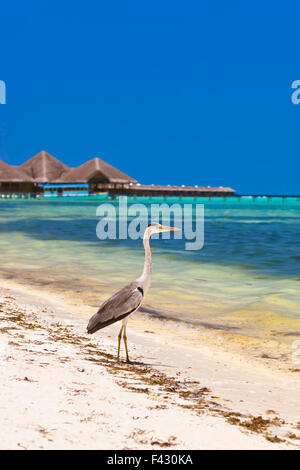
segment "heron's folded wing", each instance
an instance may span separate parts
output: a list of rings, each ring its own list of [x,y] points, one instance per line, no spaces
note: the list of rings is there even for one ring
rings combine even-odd
[[[115,294],[102,304],[98,311],[90,320],[87,327],[88,333],[92,333],[113,323],[124,318],[138,308],[142,301],[143,295],[143,291],[136,283],[132,283],[122,289]]]

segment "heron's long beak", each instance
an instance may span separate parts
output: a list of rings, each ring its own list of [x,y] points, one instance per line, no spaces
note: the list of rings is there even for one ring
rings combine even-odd
[[[162,226],[161,226],[160,228],[160,232],[171,231],[179,231],[182,230],[176,227]]]

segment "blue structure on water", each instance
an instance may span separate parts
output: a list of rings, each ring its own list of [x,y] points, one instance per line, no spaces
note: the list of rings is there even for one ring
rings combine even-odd
[[[77,183],[79,184],[50,184],[46,183],[48,184],[43,184],[39,185],[43,188],[43,196],[46,197],[73,196],[71,197],[80,196],[89,196],[89,184]]]

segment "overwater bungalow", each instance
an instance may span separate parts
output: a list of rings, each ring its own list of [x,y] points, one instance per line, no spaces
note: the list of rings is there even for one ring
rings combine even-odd
[[[29,174],[19,166],[13,166],[6,163],[0,160],[0,193],[4,194],[17,193],[22,193],[27,194],[34,193],[34,184]]]
[[[106,192],[105,184],[112,188],[122,190],[123,186],[137,183],[134,179],[99,158],[95,158],[86,162],[78,167],[74,168],[69,167],[45,151],[42,151],[19,166],[12,166],[0,160],[0,194],[5,196],[16,195],[46,197],[71,196],[86,196]]]
[[[10,165],[0,160],[0,197],[7,197],[13,196],[20,197],[52,197],[97,195],[107,193],[112,195],[150,196],[188,196],[192,197],[233,196],[235,191],[229,187],[177,186],[141,185],[133,178],[99,158],[94,158],[75,168],[69,167],[45,151],[42,151],[17,167]]]

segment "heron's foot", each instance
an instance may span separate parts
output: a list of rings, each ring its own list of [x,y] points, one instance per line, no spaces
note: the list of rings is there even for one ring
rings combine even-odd
[[[129,358],[128,356],[126,359],[126,363],[127,363],[131,364],[132,362]]]

